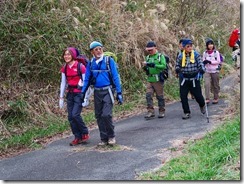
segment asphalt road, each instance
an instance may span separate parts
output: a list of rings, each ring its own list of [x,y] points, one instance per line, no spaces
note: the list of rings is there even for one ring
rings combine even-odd
[[[210,120],[210,123],[207,123],[206,117],[201,114],[197,103],[193,100],[189,100],[192,113],[191,119],[185,120],[181,120],[182,112],[181,103],[177,102],[172,104],[166,105],[166,116],[162,119],[155,118],[151,120],[145,120],[143,114],[124,120],[115,123],[116,140],[118,145],[113,148],[99,148],[96,146],[99,141],[99,133],[96,128],[90,132],[91,137],[87,145],[79,145],[75,147],[70,147],[69,142],[74,138],[72,136],[50,143],[46,148],[34,151],[11,158],[0,160],[0,180],[50,180],[130,180],[134,180],[136,176],[142,172],[149,171],[162,165],[162,161],[158,155],[163,148],[172,148],[171,141],[185,137],[190,137],[195,134],[206,132],[215,124],[214,117],[223,113],[223,109],[228,105],[222,100],[216,105],[210,104],[208,108]]]

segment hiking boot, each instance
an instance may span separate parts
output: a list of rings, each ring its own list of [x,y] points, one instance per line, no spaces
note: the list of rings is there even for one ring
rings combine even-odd
[[[146,120],[147,119],[155,117],[155,113],[150,111],[145,115]]]
[[[162,112],[159,112],[158,118],[163,118],[165,116],[165,112],[164,111],[160,111]]]
[[[108,142],[102,141],[99,143],[98,142],[98,146],[104,146],[108,144]]]
[[[90,137],[89,134],[86,134],[82,135],[82,142],[86,142]]]
[[[218,103],[218,99],[214,99],[212,103],[213,104],[217,104]]]
[[[208,100],[207,98],[205,101],[206,104],[209,104],[210,102],[209,98]]]
[[[201,113],[204,114],[206,113],[206,106],[205,105],[202,107],[200,107]]]
[[[82,141],[80,140],[82,139],[76,138],[70,143],[70,146],[74,146],[80,144],[81,144]]]
[[[189,119],[190,117],[190,113],[185,113],[182,117],[182,119]]]
[[[113,145],[116,144],[116,140],[114,136],[113,138],[109,138],[108,143],[109,145]]]

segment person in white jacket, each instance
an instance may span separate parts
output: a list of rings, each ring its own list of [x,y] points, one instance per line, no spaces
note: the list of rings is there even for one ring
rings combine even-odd
[[[213,99],[212,103],[215,104],[217,104],[219,99],[219,93],[220,89],[219,82],[219,68],[218,68],[221,61],[219,51],[216,50],[215,47],[213,40],[209,38],[209,39],[206,40],[206,51],[204,51],[203,56],[203,62],[205,66],[206,70],[204,77],[204,81],[206,104],[209,104],[210,102],[210,91],[214,92],[213,93]]]

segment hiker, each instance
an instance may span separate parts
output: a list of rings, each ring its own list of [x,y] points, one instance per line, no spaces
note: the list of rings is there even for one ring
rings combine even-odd
[[[112,113],[114,101],[114,96],[112,87],[114,83],[114,85],[117,93],[116,98],[119,104],[123,104],[122,92],[119,75],[115,61],[112,57],[104,56],[103,51],[103,46],[100,42],[94,41],[90,44],[90,50],[93,57],[88,65],[86,72],[84,83],[82,90],[82,95],[81,99],[83,100],[85,96],[85,93],[89,86],[92,85],[94,86],[94,97],[95,115],[99,129],[101,142],[97,145],[101,146],[108,145],[106,144],[112,145],[116,144],[113,120],[112,119]]]
[[[182,53],[178,56],[176,63],[175,70],[179,77],[180,87],[180,95],[182,106],[184,113],[184,114],[181,119],[189,119],[191,115],[191,111],[190,110],[187,96],[189,92],[190,91],[194,96],[197,102],[198,103],[202,114],[206,113],[204,97],[203,97],[201,89],[200,80],[201,75],[203,75],[205,71],[204,66],[202,62],[201,56],[197,51],[193,50],[193,43],[191,39],[184,39],[182,43],[182,45],[184,49]]]
[[[154,92],[156,93],[156,97],[158,101],[158,105],[159,111],[158,118],[163,118],[165,115],[165,110],[164,89],[164,80],[162,80],[161,74],[164,69],[166,69],[166,61],[164,55],[158,52],[155,42],[151,41],[149,41],[146,46],[145,50],[148,52],[148,56],[146,57],[146,61],[143,63],[144,65],[143,69],[145,70],[148,77],[147,78],[146,96],[147,108],[147,113],[145,116],[146,119],[149,119],[155,117],[155,114],[153,102],[153,96]]]
[[[70,144],[70,146],[74,146],[87,141],[89,138],[89,134],[88,129],[85,124],[81,116],[82,107],[81,94],[81,89],[83,85],[83,82],[81,78],[83,78],[84,80],[86,68],[82,63],[80,66],[80,72],[78,72],[78,61],[76,60],[77,54],[75,48],[70,47],[66,49],[65,49],[62,56],[65,62],[65,64],[61,69],[61,73],[62,73],[61,77],[60,94],[59,107],[63,109],[64,103],[64,98],[65,88],[67,92],[66,96],[67,100],[68,120],[70,124],[72,132],[75,138],[74,139]],[[67,84],[67,90],[66,87],[66,82]]]
[[[235,63],[235,65],[236,69],[240,69],[240,31],[238,31],[238,38],[236,42],[235,43],[234,48],[233,46],[232,58]]]
[[[216,50],[213,40],[209,38],[209,39],[206,40],[206,51],[203,52],[203,63],[205,67],[206,71],[204,76],[204,80],[206,104],[209,104],[210,102],[210,92],[211,86],[213,92],[214,98],[212,102],[212,104],[216,104],[218,103],[220,87],[219,84],[219,65],[221,61],[220,54],[218,50]]]
[[[176,56],[176,61],[178,57],[181,53],[182,53],[184,49],[182,45],[182,43],[184,39],[185,38],[183,38],[179,40],[179,49]],[[192,93],[190,91],[191,99],[195,99]],[[178,75],[176,72],[176,76],[178,79]]]

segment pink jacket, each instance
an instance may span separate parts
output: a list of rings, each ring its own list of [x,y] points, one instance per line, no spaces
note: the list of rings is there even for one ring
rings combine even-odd
[[[205,66],[207,74],[208,73],[215,73],[220,71],[216,69],[219,67],[218,66],[220,63],[221,62],[220,57],[220,53],[216,50],[210,50],[212,51],[206,50],[203,54],[203,61],[206,60],[212,61],[211,62],[211,64],[206,64]]]

